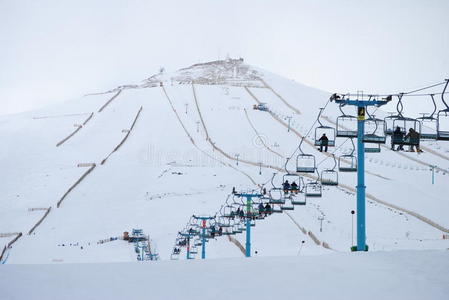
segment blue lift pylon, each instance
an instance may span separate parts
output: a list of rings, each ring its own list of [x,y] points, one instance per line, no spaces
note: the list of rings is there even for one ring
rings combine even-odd
[[[247,257],[251,257],[251,221],[252,217],[251,215],[252,207],[252,199],[255,198],[259,198],[263,196],[262,194],[244,193],[236,193],[238,194],[234,194],[239,197],[246,198],[246,228],[246,235],[245,256]]]
[[[206,237],[207,239],[206,230],[206,221],[214,219],[216,217],[206,216],[197,216],[193,215],[192,217],[198,220],[201,220],[202,224],[201,225],[201,232],[199,235],[199,236],[201,239],[202,246],[201,259],[205,259],[206,257]]]
[[[391,99],[392,97],[380,100],[371,100],[371,96],[369,100],[364,100],[362,95],[362,100],[356,99],[345,99],[345,96],[341,97],[336,94],[331,96],[330,100],[338,104],[356,106],[357,108],[357,187],[356,185],[357,193],[357,247],[351,247],[351,251],[367,251],[368,249],[366,242],[366,214],[365,210],[366,197],[365,174],[365,160],[364,133],[366,108],[369,106],[376,106],[378,107],[387,104]]]

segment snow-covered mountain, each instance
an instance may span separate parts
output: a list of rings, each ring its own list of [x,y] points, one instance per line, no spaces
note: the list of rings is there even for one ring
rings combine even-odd
[[[0,135],[4,144],[0,149],[0,159],[2,172],[0,210],[0,250],[4,249],[2,263],[11,264],[45,263],[118,262],[136,261],[135,248],[121,238],[124,232],[138,227],[150,236],[153,248],[163,260],[169,261],[178,232],[182,230],[192,215],[215,215],[226,202],[233,187],[240,191],[259,191],[263,186],[270,190],[273,173],[278,173],[273,180],[274,186],[281,186],[286,170],[295,174],[297,150],[301,138],[305,137],[300,150],[315,156],[318,170],[332,169],[335,162],[329,153],[319,152],[313,145],[315,121],[320,107],[325,107],[321,122],[332,127],[339,113],[337,104],[327,102],[331,94],[298,83],[244,63],[243,59],[229,59],[193,65],[173,73],[161,72],[136,84],[124,85],[103,93],[92,94],[41,110],[0,117]],[[367,154],[367,243],[371,250],[449,249],[449,239],[443,239],[449,232],[449,203],[446,196],[449,192],[449,144],[442,142],[422,142],[423,154],[390,151],[388,142],[380,153]],[[306,206],[295,206],[294,210],[258,220],[252,230],[252,256],[282,256],[310,255],[350,251],[353,236],[351,211],[356,209],[355,193],[356,174],[339,172],[339,186],[323,187],[322,198],[308,198]],[[245,244],[244,232],[231,240],[224,236],[211,239],[207,244],[207,258],[244,257],[238,244]],[[336,147],[328,150],[338,158],[352,151],[351,142],[346,139],[337,139]],[[436,166],[436,184],[432,184],[430,166]],[[261,102],[267,107],[267,111],[252,109]],[[376,116],[386,116],[386,112],[379,110]],[[313,181],[313,177],[304,177],[305,183]],[[185,248],[178,259],[185,259]]]

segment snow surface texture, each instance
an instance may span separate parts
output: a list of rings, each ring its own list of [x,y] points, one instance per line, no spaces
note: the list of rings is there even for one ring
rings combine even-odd
[[[392,299],[446,299],[449,292],[449,279],[447,272],[449,265],[449,251],[398,251],[349,254],[333,254],[317,256],[287,257],[272,257],[248,259],[240,258],[198,261],[167,261],[147,263],[72,264],[56,265],[5,265],[0,273],[0,285],[2,299],[142,299],[259,299],[355,299],[361,295],[365,300]]]
[[[274,181],[277,186],[281,184],[286,160],[296,149],[302,136],[307,137],[302,146],[303,152],[316,155],[318,169],[332,168],[334,164],[329,154],[319,152],[312,145],[314,131],[309,132],[320,107],[326,106],[322,123],[332,126],[340,112],[334,103],[327,104],[329,94],[244,64],[240,59],[193,65],[174,74],[157,74],[136,85],[125,85],[105,93],[90,95],[38,111],[0,117],[0,135],[6,147],[0,147],[0,159],[4,175],[0,187],[3,193],[0,202],[0,252],[5,248],[2,264],[103,263],[136,261],[136,255],[131,244],[119,239],[108,243],[97,243],[110,237],[121,237],[124,231],[140,227],[155,241],[162,260],[169,260],[177,233],[193,214],[215,215],[234,186],[239,190],[253,190],[266,183],[269,190],[273,172],[279,173]],[[449,146],[441,142],[423,142],[424,154],[389,151],[387,143],[380,154],[367,154],[367,242],[371,251],[414,249],[449,249],[449,239],[443,239],[449,228],[448,210],[449,177],[445,170],[449,169]],[[352,221],[350,211],[356,209],[354,190],[356,175],[352,173],[340,173],[339,186],[323,188],[323,198],[309,199],[307,204],[288,213],[276,214],[258,222],[252,230],[252,251],[260,264],[274,264],[278,260],[284,264],[282,280],[273,290],[281,294],[284,286],[297,287],[296,275],[307,277],[307,272],[298,275],[296,269],[288,267],[289,258],[269,258],[264,263],[263,257],[294,257],[302,244],[301,255],[314,255],[348,251],[352,243]],[[207,243],[207,258],[243,257],[241,250],[224,236]],[[415,272],[443,278],[420,263],[432,256],[434,265],[447,256],[444,252],[426,252],[410,255],[417,258]],[[368,257],[385,257],[385,261],[401,259],[403,251],[357,258],[368,266],[375,266]],[[351,151],[351,143],[345,139],[338,139],[336,149],[329,149],[338,157]],[[310,258],[310,264],[338,257],[357,268],[349,255]],[[175,262],[154,264],[155,270],[166,265],[175,271],[191,265]],[[112,265],[93,268],[124,266],[129,273],[135,268],[153,270],[149,265]],[[435,185],[431,184],[430,165],[438,165]],[[258,102],[265,103],[270,110],[266,112],[251,109]],[[22,269],[2,266],[0,274],[11,274]],[[252,287],[263,286],[268,278],[257,277]],[[27,234],[51,207],[49,214],[32,233]],[[212,271],[228,260],[204,265]],[[295,155],[287,164],[288,171],[295,171]],[[358,278],[356,269],[345,269],[346,274]],[[232,273],[239,274],[238,269],[255,263],[246,261]],[[18,234],[24,234],[10,247],[6,247]],[[244,235],[237,235],[236,239],[244,245]],[[229,260],[230,264],[239,265],[240,260]],[[399,262],[393,269],[402,272]],[[436,300],[443,290],[436,289]],[[376,116],[388,115],[379,110]],[[179,259],[186,259],[183,250]],[[291,262],[301,264],[296,257]],[[291,129],[287,130],[289,116]]]

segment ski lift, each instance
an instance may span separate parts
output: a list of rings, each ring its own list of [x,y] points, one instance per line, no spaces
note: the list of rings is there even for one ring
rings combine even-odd
[[[355,146],[353,141],[351,137],[352,148],[353,146],[351,153],[349,154],[343,155],[339,157],[338,162],[338,170],[341,172],[356,172],[357,170],[357,162],[356,158],[353,154],[355,150]]]
[[[306,184],[305,189],[305,196],[308,197],[318,198],[322,197],[322,185],[317,181],[313,182],[310,182]]]
[[[298,193],[300,188],[300,183],[301,179],[300,175],[287,173],[283,177],[283,181],[282,179],[283,185],[283,190],[285,194],[292,193]]]
[[[314,145],[317,146],[324,146],[326,145],[322,144],[322,140],[320,140],[323,135],[324,135],[328,138],[327,145],[329,147],[334,147],[335,145],[335,136],[336,136],[335,132],[335,128],[323,125],[320,120],[320,117],[324,108],[320,108],[320,110],[319,114],[317,118],[317,122],[319,123],[319,126],[315,128],[315,141]]]
[[[285,201],[285,203],[280,205],[280,207],[282,211],[289,210],[294,210],[294,204],[292,202],[292,198],[294,197],[291,197]]]
[[[284,204],[285,202],[285,197],[283,188],[274,187],[270,189],[269,194],[270,197],[269,202],[271,204]]]
[[[393,133],[391,141],[392,141],[392,148],[395,145],[407,145],[411,146],[414,145],[419,146],[420,140],[419,136],[416,138],[404,138],[409,129],[413,129],[419,134],[421,130],[421,124],[418,120],[411,118],[403,117],[401,116],[393,121],[393,127],[396,129]]]
[[[230,227],[230,223],[228,219],[222,216],[217,218],[217,224],[219,227],[226,228]]]
[[[314,173],[316,168],[316,163],[315,156],[311,154],[306,154],[302,151],[301,146],[303,142],[304,138],[304,136],[301,140],[299,147],[298,147],[301,153],[297,155],[296,166],[296,171],[300,173]]]
[[[190,250],[190,254],[196,255],[198,253],[198,249],[195,245],[193,246],[192,246]]]
[[[380,144],[370,143],[366,143],[364,148],[364,152],[367,153],[380,153],[381,151]]]
[[[281,206],[277,206],[277,207],[273,205],[272,209],[271,210],[272,213],[281,213],[284,211],[279,207]]]
[[[357,117],[350,115],[346,115],[343,111],[341,107],[345,105],[342,102],[339,106],[340,111],[343,112],[341,116],[337,117],[336,124],[337,129],[336,133],[336,137],[342,137],[353,138],[357,137],[357,130],[358,122]]]
[[[291,202],[294,205],[306,205],[306,199],[307,197],[305,191],[305,185],[302,185],[302,188],[299,193],[294,195],[294,197],[292,197]]]
[[[392,135],[394,131],[394,126],[393,124],[394,120],[395,120],[401,116],[395,114],[391,112],[390,111],[390,115],[384,118],[385,126],[385,135]]]
[[[235,217],[235,214],[234,207],[230,205],[226,205],[222,207],[222,211],[221,213],[223,217],[227,218],[231,218]]]
[[[407,118],[402,115],[403,107],[402,101],[403,93],[398,95],[398,102],[396,107],[398,115],[391,121],[392,125],[390,129],[392,137],[391,139],[392,149],[393,149],[395,145],[404,145],[415,146],[413,145],[419,146],[419,134],[421,131],[421,124],[418,120],[411,118]],[[405,139],[404,137],[409,129],[415,130],[418,134],[418,138],[409,138]]]
[[[427,117],[425,113],[421,113],[422,115],[423,116],[416,119],[422,124],[420,137],[421,139],[430,140],[436,140],[438,136],[438,119],[433,117],[437,109],[433,94],[430,94],[430,95],[434,108],[433,112],[428,116]]]
[[[334,154],[332,154],[334,161],[334,165],[332,169],[326,169],[321,172],[321,184],[323,185],[330,186],[334,186],[338,185],[338,172],[335,171],[335,168],[337,163]]]
[[[403,118],[402,114],[403,106],[402,101],[403,93],[401,93],[397,95],[398,99],[398,102],[396,107],[397,111],[396,115],[394,112],[390,112],[390,115],[384,118],[385,124],[385,134],[388,135],[392,135],[396,128],[394,125],[394,121],[398,119],[399,118]]]
[[[241,229],[239,225],[240,221],[239,223],[235,223],[233,227],[232,226],[232,231],[234,234],[238,234],[243,232],[243,231],[242,227]]]
[[[443,104],[447,107],[444,109],[439,111],[437,117],[437,140],[448,141],[449,141],[449,107],[444,98],[444,95],[449,83],[449,79],[446,79],[446,83],[442,93],[441,97]]]
[[[375,116],[369,114],[368,109],[366,109],[366,111],[369,117],[365,120],[364,125],[365,128],[363,142],[366,143],[375,143],[384,144],[386,141],[386,137],[385,132],[386,122],[383,120],[375,118]]]
[[[276,187],[274,183],[274,178],[276,175],[276,173],[273,173],[273,175],[271,179],[271,183],[273,187],[270,189],[268,193],[269,197],[269,203],[272,204],[284,204],[285,202],[285,195],[284,191],[282,187]]]

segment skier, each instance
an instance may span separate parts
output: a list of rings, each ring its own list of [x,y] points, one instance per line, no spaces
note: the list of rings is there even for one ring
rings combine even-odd
[[[328,141],[329,141],[325,133],[322,133],[324,134],[320,137],[319,142],[320,140],[320,147],[319,151],[321,152],[323,151],[323,147],[324,147],[324,151],[327,152],[328,150]]]
[[[420,137],[419,133],[414,130],[413,128],[409,128],[409,132],[408,133],[405,137],[405,139],[409,139],[409,140],[412,145],[410,145],[409,152],[415,152],[414,149],[415,146],[416,148],[416,152],[420,153],[424,152],[420,149],[419,145],[419,141]],[[414,144],[416,145],[413,145]]]
[[[241,213],[240,207],[239,206],[235,214],[237,217],[240,217],[240,213]]]
[[[265,208],[264,210],[264,206],[262,202],[260,204],[259,202],[258,208],[259,214],[262,215],[263,215]]]
[[[289,193],[288,192],[291,188],[291,186],[289,182],[288,181],[287,179],[283,184],[283,189],[285,194]]]
[[[270,214],[271,214],[271,207],[269,203],[268,202],[265,206],[265,210],[264,208],[265,214],[266,216]]]
[[[293,182],[291,185],[291,189],[292,193],[297,193],[298,191],[298,184],[297,186],[296,182]]]
[[[399,144],[396,150],[394,150],[394,145],[399,142],[400,143],[402,143],[404,138],[404,134],[399,126],[397,126],[393,133],[392,144],[391,149],[394,151],[404,150],[402,144]]]

